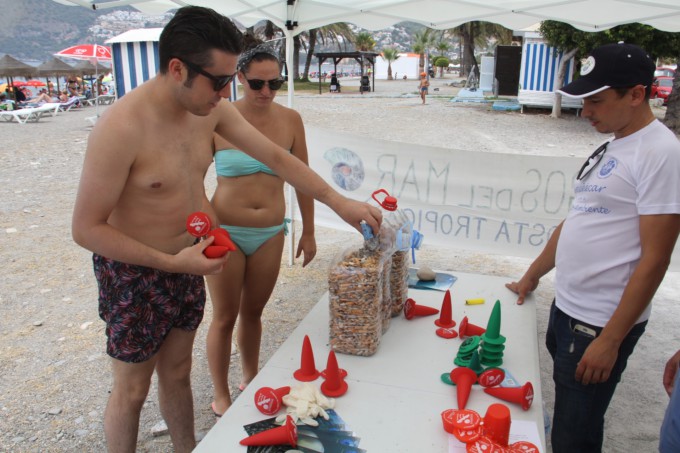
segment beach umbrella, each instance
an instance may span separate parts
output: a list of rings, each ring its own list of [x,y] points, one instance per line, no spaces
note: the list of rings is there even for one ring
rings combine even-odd
[[[95,70],[95,77],[98,77],[99,70],[97,64],[101,62],[111,61],[112,59],[111,49],[109,47],[96,44],[83,44],[69,47],[58,52],[53,55],[80,60],[85,60],[91,63]],[[95,102],[96,115],[98,118],[98,102]]]
[[[81,60],[85,60],[97,62],[104,61],[112,61],[112,55],[109,47],[96,44],[80,44],[82,45],[71,46],[56,53],[55,55],[65,57]]]
[[[36,68],[20,61],[8,55],[4,55],[0,60],[0,76],[5,77],[9,85],[12,86],[13,80],[12,78],[16,76],[21,76],[28,77],[35,74]]]
[[[10,85],[14,87],[41,87],[47,85],[43,82],[38,80],[32,79],[33,80],[17,81],[18,80],[13,81]]]
[[[81,61],[73,66],[73,70],[78,73],[85,75],[96,75],[100,73],[108,73],[110,70],[110,68],[104,65],[99,62],[92,63],[88,61]]]
[[[47,82],[49,83],[48,76],[54,76],[57,80],[57,91],[60,91],[59,80],[59,76],[67,76],[75,72],[72,66],[57,58],[53,57],[52,59],[43,63],[36,68],[38,75],[45,77]]]
[[[36,68],[30,65],[24,63],[14,58],[9,55],[4,55],[0,60],[0,76],[7,77],[13,77],[18,76],[29,77],[36,74]]]

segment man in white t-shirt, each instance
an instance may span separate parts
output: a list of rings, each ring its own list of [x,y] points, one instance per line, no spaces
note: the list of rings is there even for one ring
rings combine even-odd
[[[551,437],[553,452],[600,452],[602,448],[604,416],[628,359],[643,332],[650,314],[652,298],[666,272],[680,229],[680,143],[674,134],[654,117],[648,102],[655,66],[654,62],[640,47],[619,43],[597,47],[583,64],[580,78],[558,91],[565,96],[584,99],[582,114],[597,131],[614,135],[596,150],[582,167],[574,184],[574,200],[567,218],[560,224],[542,252],[520,280],[505,285],[519,295],[518,304],[523,303],[525,296],[536,288],[541,277],[555,268],[555,298],[551,310],[545,343],[554,361],[555,403]]]

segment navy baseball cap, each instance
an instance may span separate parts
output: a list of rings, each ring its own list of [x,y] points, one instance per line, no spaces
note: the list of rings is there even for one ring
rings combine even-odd
[[[581,99],[595,94],[610,88],[617,88],[632,87],[638,85],[650,86],[654,81],[655,62],[643,49],[635,45],[621,42],[614,44],[607,44],[594,49],[589,56],[582,64],[579,78],[557,91],[559,93],[569,97]]]

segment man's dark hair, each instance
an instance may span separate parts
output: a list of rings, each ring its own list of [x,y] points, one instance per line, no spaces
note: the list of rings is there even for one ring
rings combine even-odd
[[[630,86],[632,87],[622,87],[612,88],[616,93],[619,98],[623,98],[634,86]],[[646,86],[645,89],[645,100],[649,100],[651,96],[651,86]]]
[[[174,16],[163,29],[159,41],[159,69],[161,74],[167,73],[170,60],[175,57],[202,67],[212,64],[211,51],[215,49],[236,55],[241,53],[243,46],[243,39],[242,34],[230,19],[209,8],[194,6],[188,6],[179,9]],[[197,76],[189,70],[189,79]]]

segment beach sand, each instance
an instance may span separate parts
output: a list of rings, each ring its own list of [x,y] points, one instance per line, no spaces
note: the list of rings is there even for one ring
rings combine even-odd
[[[71,214],[90,126],[86,118],[94,115],[94,108],[82,108],[27,124],[1,123],[2,137],[0,183],[0,250],[4,268],[0,296],[0,451],[24,452],[43,451],[105,451],[102,418],[111,382],[109,360],[104,352],[104,325],[97,314],[97,290],[91,267],[91,254],[73,243],[70,233]],[[561,119],[549,118],[547,109],[523,114],[491,111],[487,105],[449,103],[457,89],[448,85],[454,78],[434,79],[426,106],[416,95],[417,80],[377,81],[376,92],[359,96],[358,81],[344,80],[342,94],[298,94],[294,101],[306,124],[362,136],[451,148],[502,153],[587,156],[604,138],[570,111]],[[632,358],[607,415],[604,452],[656,451],[658,432],[668,399],[660,382],[665,361],[680,345],[678,295],[680,291],[680,272],[667,275],[655,298],[652,319]],[[286,248],[278,284],[265,311],[261,361],[263,365],[327,289],[327,270],[334,256],[351,241],[360,241],[358,234],[317,228],[318,256],[304,271],[299,262],[289,268]],[[531,261],[523,258],[481,254],[459,250],[439,250],[425,244],[418,255],[419,263],[441,270],[507,276],[509,281],[520,277]],[[205,352],[205,334],[212,314],[209,304],[195,343],[192,375],[197,433],[202,436],[216,422],[210,408],[212,393]],[[552,363],[542,343],[553,289],[552,274],[547,275],[536,292],[543,397],[549,412],[553,408]],[[142,412],[137,450],[148,452],[172,451],[168,435],[153,436],[152,429],[161,421],[155,383]],[[240,377],[238,350],[234,352],[229,376],[234,397]],[[214,172],[211,168],[205,181],[209,195],[214,188]],[[371,435],[359,426],[353,427],[359,436]],[[283,93],[278,102],[287,103]]]

